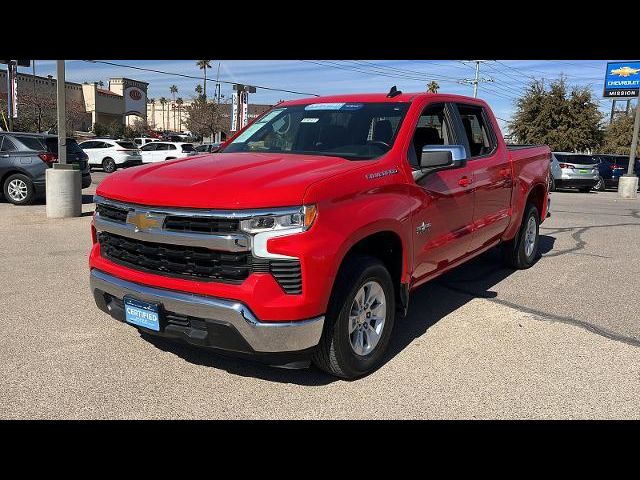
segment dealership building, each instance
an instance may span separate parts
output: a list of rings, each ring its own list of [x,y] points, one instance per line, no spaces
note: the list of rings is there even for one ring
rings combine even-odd
[[[117,122],[130,126],[136,118],[146,121],[147,109],[146,110],[148,82],[125,78],[111,78],[108,82],[108,88],[103,88],[97,83],[83,83],[65,82],[66,99],[67,111],[73,110],[80,113],[74,117],[73,129],[80,131],[90,131],[95,123],[107,124]],[[55,113],[57,90],[57,80],[50,76],[44,77],[17,73],[18,119],[22,109],[31,108],[35,105]],[[7,70],[0,70],[0,104],[2,108],[2,114],[6,117],[7,79]]]

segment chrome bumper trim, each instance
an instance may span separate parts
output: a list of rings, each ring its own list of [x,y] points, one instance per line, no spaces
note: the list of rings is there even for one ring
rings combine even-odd
[[[234,326],[255,352],[293,352],[313,347],[318,344],[323,330],[324,316],[305,320],[285,322],[261,322],[244,303],[239,302],[155,288],[123,280],[94,268],[90,274],[90,286],[92,291],[98,290],[122,300],[125,295],[132,295],[142,300],[161,304],[169,311],[179,314],[221,322],[226,322]]]

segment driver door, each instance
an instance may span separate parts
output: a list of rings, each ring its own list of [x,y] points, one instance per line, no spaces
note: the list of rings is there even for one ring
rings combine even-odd
[[[461,145],[460,132],[456,127],[456,118],[449,103],[427,104],[418,120],[408,151],[409,162],[412,166],[419,206],[414,212],[412,220],[412,230],[414,250],[414,270],[412,282],[422,283],[462,258],[467,253],[471,237],[473,213],[473,190],[471,186],[472,169],[467,165],[457,168],[446,168],[429,173],[419,169],[422,148],[427,145]]]

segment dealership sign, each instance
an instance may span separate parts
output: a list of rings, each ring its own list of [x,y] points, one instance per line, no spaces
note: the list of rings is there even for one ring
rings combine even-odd
[[[135,86],[128,86],[124,91],[125,115],[131,115],[146,116],[146,93],[141,89]]]
[[[633,62],[614,62],[608,63],[606,73],[604,85],[604,97],[613,98],[634,98],[639,96],[640,88],[640,60]]]

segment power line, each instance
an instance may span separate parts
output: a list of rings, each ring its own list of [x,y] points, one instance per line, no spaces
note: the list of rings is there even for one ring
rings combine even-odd
[[[125,68],[127,68],[144,71],[187,78],[199,80],[203,80],[203,78],[195,76],[173,72],[169,72],[160,70],[115,63],[98,60],[82,60],[91,63],[98,63]],[[320,95],[312,93],[301,92],[284,89],[281,89],[251,84],[251,86],[265,90],[284,92],[298,95],[313,96],[319,97]],[[237,84],[242,82],[235,82],[220,80],[215,80],[207,78],[206,81],[216,83],[214,82],[229,84]]]

